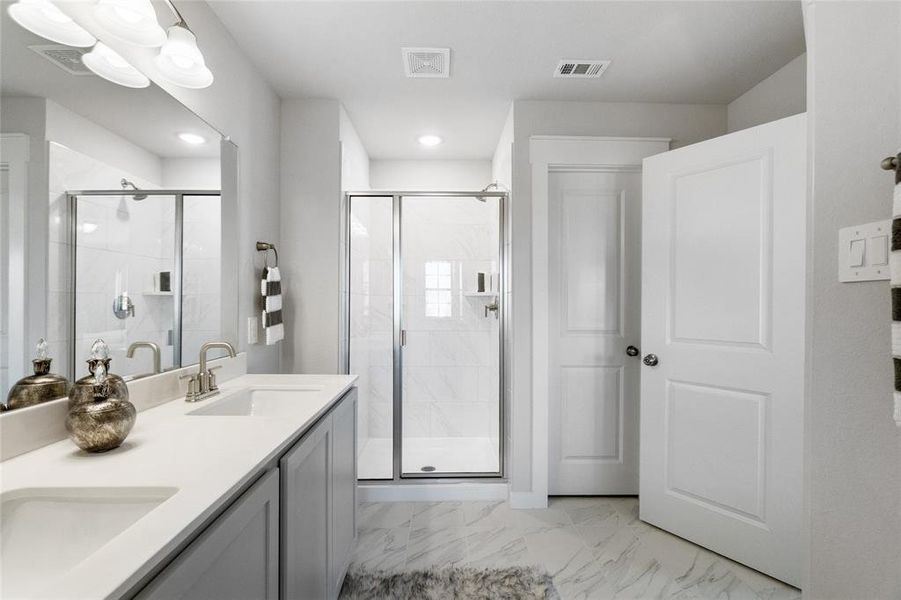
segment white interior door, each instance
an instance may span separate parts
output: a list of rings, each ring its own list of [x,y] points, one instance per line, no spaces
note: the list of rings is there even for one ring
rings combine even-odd
[[[642,313],[641,438],[640,518],[789,583],[799,585],[802,553],[802,463],[804,348],[806,155],[806,117],[799,115],[651,157],[644,160]],[[651,353],[659,359],[655,367],[648,364]]]
[[[549,344],[549,493],[554,494],[602,495],[635,494],[638,490],[638,423],[639,361],[626,355],[627,345],[637,345],[639,332],[641,173],[635,169],[628,171],[551,171],[548,176]]]

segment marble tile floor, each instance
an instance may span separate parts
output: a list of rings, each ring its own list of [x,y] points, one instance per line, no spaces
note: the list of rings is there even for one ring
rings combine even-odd
[[[397,572],[435,567],[466,566],[481,568],[500,568],[518,565],[540,565],[552,575],[562,599],[620,599],[671,598],[683,600],[700,598],[771,600],[801,599],[801,591],[638,520],[638,499],[634,497],[554,497],[546,510],[511,510],[505,502],[365,503],[360,506],[359,539],[351,568],[378,569]]]

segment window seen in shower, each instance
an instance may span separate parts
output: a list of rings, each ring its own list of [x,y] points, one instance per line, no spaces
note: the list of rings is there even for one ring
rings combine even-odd
[[[447,318],[452,317],[452,286],[451,265],[450,261],[426,261],[425,266],[425,313],[426,317]]]

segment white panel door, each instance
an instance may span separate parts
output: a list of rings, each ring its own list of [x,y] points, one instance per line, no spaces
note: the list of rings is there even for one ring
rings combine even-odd
[[[642,294],[642,350],[645,355],[641,378],[641,519],[792,584],[799,585],[802,551],[802,470],[805,268],[806,116],[799,115],[644,159]]]
[[[626,355],[626,346],[637,343],[639,332],[640,281],[639,272],[641,177],[639,170],[611,172],[593,171],[552,171],[549,175],[549,407],[549,490],[550,494],[598,495],[635,494],[638,490],[638,423],[639,361]]]

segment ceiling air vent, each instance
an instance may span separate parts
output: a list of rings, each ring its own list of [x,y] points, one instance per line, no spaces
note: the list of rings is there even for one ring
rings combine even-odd
[[[405,73],[408,78],[448,78],[450,65],[450,48],[402,48],[402,53]]]
[[[598,78],[605,72],[611,61],[607,60],[581,60],[565,59],[560,61],[555,70],[554,77],[559,78]]]
[[[65,71],[73,75],[91,75],[93,74],[84,64],[81,59],[83,55],[90,51],[90,48],[79,48],[62,45],[33,45],[28,48]]]

